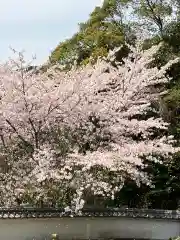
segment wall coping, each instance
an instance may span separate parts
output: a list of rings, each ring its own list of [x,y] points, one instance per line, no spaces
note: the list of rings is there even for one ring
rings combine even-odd
[[[115,217],[134,218],[138,218],[159,219],[170,219],[179,220],[180,218],[180,211],[178,210],[168,210],[150,209],[146,209],[114,208],[107,208],[103,209],[99,208],[93,208],[89,209],[87,208],[77,213],[73,213],[69,211],[65,211],[64,209],[52,208],[24,208],[20,207],[22,208],[0,208],[0,219],[17,219],[38,218],[52,218],[73,217]]]

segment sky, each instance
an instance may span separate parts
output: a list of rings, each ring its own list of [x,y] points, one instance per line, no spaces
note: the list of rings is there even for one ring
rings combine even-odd
[[[6,61],[12,54],[11,47],[19,51],[25,50],[25,54],[26,60],[30,60],[34,54],[36,57],[35,64],[41,64],[47,61],[48,57],[53,49],[57,46],[59,42],[73,35],[78,29],[78,23],[87,20],[89,13],[93,10],[95,6],[99,6],[102,2],[102,0],[0,0],[0,62]]]

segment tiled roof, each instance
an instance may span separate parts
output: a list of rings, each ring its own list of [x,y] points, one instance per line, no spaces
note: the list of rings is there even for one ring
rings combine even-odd
[[[170,219],[180,219],[180,211],[176,210],[167,210],[145,209],[135,209],[111,208],[103,209],[97,208],[85,209],[80,212],[76,213],[66,212],[62,209],[48,208],[1,208],[0,211],[0,218],[3,219],[7,219],[28,218],[50,218],[71,217],[116,217],[137,218],[143,218]]]

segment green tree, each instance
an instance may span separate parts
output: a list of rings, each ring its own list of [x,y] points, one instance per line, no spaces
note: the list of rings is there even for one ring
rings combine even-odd
[[[162,38],[163,34],[164,28],[168,21],[169,17],[171,17],[173,11],[172,6],[169,1],[170,0],[141,0],[137,1],[134,1],[134,11],[137,15],[141,21],[143,25],[143,27],[146,26],[149,32],[153,34],[155,33],[159,33]]]
[[[72,38],[65,41],[59,44],[56,49],[52,53],[50,59],[51,62],[58,62],[62,64],[73,64],[74,60],[77,60],[78,65],[82,63],[87,63],[91,60],[96,61],[99,56],[106,56],[109,50],[124,43],[125,39],[125,28],[123,24],[122,9],[120,12],[120,6],[123,6],[124,8],[129,1],[123,0],[121,4],[117,1],[105,1],[102,8],[96,7],[90,15],[89,19],[84,23],[79,23],[79,32],[75,34]],[[128,33],[130,30],[128,28]],[[131,36],[132,40],[134,38]]]

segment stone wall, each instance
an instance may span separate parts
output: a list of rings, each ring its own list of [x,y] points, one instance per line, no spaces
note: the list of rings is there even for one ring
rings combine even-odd
[[[57,233],[61,239],[113,239],[145,239],[166,240],[172,237],[176,237],[180,235],[180,215],[179,211],[172,211],[137,209],[97,209],[85,210],[79,215],[72,217],[70,213],[63,214],[62,210],[54,209],[4,209],[0,211],[0,240],[48,240],[52,233]]]

